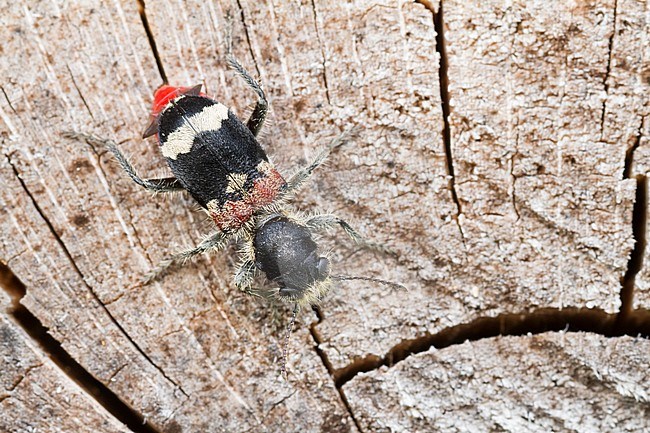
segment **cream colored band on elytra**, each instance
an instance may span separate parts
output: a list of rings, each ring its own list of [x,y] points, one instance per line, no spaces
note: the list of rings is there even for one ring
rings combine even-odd
[[[271,172],[273,168],[273,166],[270,162],[262,160],[257,166],[256,169],[259,172],[265,175],[269,175]]]
[[[185,154],[190,152],[196,136],[199,132],[214,131],[218,131],[221,127],[222,122],[228,118],[228,108],[224,105],[220,103],[205,107],[201,112],[197,113],[186,119],[184,123],[173,131],[166,139],[164,143],[161,147],[162,155],[175,161],[179,154]]]
[[[214,200],[209,201],[206,205],[207,210],[211,213],[217,213],[221,212],[221,207],[218,200],[216,199],[212,199]]]
[[[247,180],[248,176],[244,173],[234,173],[229,175],[229,180],[226,189],[225,193],[232,193],[240,191],[244,192],[243,191],[243,187]]]

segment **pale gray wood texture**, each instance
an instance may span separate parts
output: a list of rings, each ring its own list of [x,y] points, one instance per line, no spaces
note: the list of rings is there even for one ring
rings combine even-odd
[[[137,1],[83,1],[5,2],[0,37],[0,231],[0,286],[0,429],[11,431],[305,432],[524,431],[646,431],[650,429],[648,370],[650,343],[648,252],[635,243],[647,221],[642,192],[650,165],[648,2],[625,0],[562,2],[444,1],[441,25],[437,1],[147,1],[145,27]],[[187,195],[153,196],[130,181],[104,149],[61,137],[63,131],[76,130],[115,140],[145,178],[170,175],[154,141],[139,138],[147,123],[153,92],[162,82],[151,40],[170,85],[204,84],[205,91],[245,118],[256,97],[225,63],[228,14],[232,16],[233,52],[266,89],[271,111],[259,141],[284,175],[292,173],[343,131],[359,124],[360,136],[336,152],[294,202],[297,209],[331,211],[351,222],[364,236],[388,245],[397,256],[359,250],[338,230],[321,237],[337,273],[403,282],[408,292],[362,281],[341,283],[321,306],[320,314],[303,310],[289,344],[288,381],[281,378],[279,363],[290,306],[277,306],[239,294],[231,280],[237,262],[234,248],[203,258],[144,288],[138,282],[164,256],[195,244],[214,229]],[[26,311],[47,328],[60,350],[42,342],[17,311]],[[73,376],[63,363],[48,360],[52,350],[67,354],[87,376]],[[123,406],[98,399],[92,388],[120,399]],[[147,422],[124,425],[118,411]],[[631,254],[640,272],[628,272]],[[437,33],[444,28],[444,50]]]

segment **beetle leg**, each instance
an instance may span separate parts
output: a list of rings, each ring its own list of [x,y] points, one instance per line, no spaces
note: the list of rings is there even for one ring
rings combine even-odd
[[[197,255],[213,251],[217,251],[225,247],[229,239],[230,235],[225,234],[222,232],[216,232],[206,238],[196,247],[182,251],[167,258],[162,260],[152,271],[145,275],[143,283],[147,284],[161,276],[168,271],[170,267],[183,264]]]
[[[349,223],[335,215],[331,214],[320,214],[310,217],[305,221],[305,225],[311,230],[326,230],[339,225],[349,237],[357,244],[364,248],[370,249],[391,255],[396,255],[386,245],[368,240],[356,231]]]
[[[263,126],[268,110],[268,102],[261,86],[246,70],[238,61],[234,56],[228,54],[227,59],[228,64],[240,75],[252,90],[257,94],[258,98],[256,105],[247,122],[247,126],[254,136],[257,136]]]
[[[358,128],[353,129],[345,132],[334,140],[314,158],[310,165],[301,169],[295,173],[289,178],[285,187],[281,192],[284,195],[293,194],[308,180],[316,169],[326,161],[331,152],[346,143],[357,134]]]
[[[97,145],[104,147],[112,153],[119,164],[134,182],[148,190],[156,193],[184,191],[185,190],[178,179],[172,177],[157,179],[142,179],[137,173],[135,169],[126,156],[120,151],[115,142],[109,139],[103,139],[92,135],[76,132],[64,132],[63,136],[68,138],[81,140],[85,141],[92,146]]]

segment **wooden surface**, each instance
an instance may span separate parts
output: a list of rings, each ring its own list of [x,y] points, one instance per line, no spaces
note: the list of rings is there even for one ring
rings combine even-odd
[[[646,175],[650,168],[649,3],[629,0],[524,3],[444,1],[442,14],[438,2],[375,1],[147,2],[143,15],[138,1],[86,2],[5,2],[0,38],[0,181],[0,431],[223,432],[634,431],[650,431],[650,312],[650,279],[645,238],[647,196]],[[209,93],[245,117],[255,100],[253,94],[225,64],[226,14],[232,12],[234,53],[265,87],[272,108],[260,141],[282,173],[289,174],[345,129],[361,124],[360,138],[336,152],[294,203],[304,211],[334,211],[367,236],[390,245],[397,258],[355,249],[340,231],[322,237],[337,273],[383,278],[406,284],[407,293],[361,281],[342,284],[321,305],[320,313],[302,311],[289,345],[289,380],[280,377],[279,359],[289,308],[245,297],[233,287],[234,248],[199,260],[145,288],[137,281],[167,254],[194,244],[213,229],[187,195],[152,196],[127,179],[105,150],[60,137],[65,129],[89,132],[118,141],[143,176],[156,177],[169,173],[153,141],[141,141],[154,89],[163,82],[151,41],[168,81],[176,85],[204,84]]]
[[[647,345],[631,337],[612,339],[589,333],[549,333],[524,337],[502,337],[461,344],[439,351],[433,350],[413,356],[390,369],[385,367],[370,374],[361,374],[345,385],[344,390],[356,418],[366,431],[380,432],[389,431],[427,432],[432,431],[458,432],[462,431],[601,432],[647,431],[650,414],[647,367],[650,357]]]

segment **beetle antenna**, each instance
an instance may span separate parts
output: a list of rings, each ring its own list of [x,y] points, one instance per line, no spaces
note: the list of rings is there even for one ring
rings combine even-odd
[[[285,337],[283,349],[281,369],[281,373],[285,380],[288,379],[286,366],[287,362],[287,356],[289,339],[294,327],[298,312],[299,308],[298,304],[295,304],[294,307],[291,320],[287,328],[287,331]]]
[[[330,277],[333,279],[339,281],[354,280],[358,280],[369,281],[378,283],[393,287],[395,289],[404,290],[408,290],[404,285],[397,283],[385,280],[369,277],[352,276],[344,275],[336,275]]]

